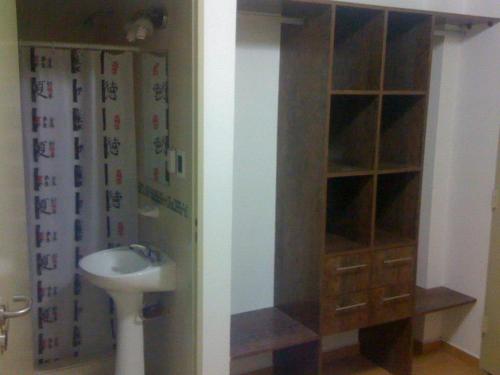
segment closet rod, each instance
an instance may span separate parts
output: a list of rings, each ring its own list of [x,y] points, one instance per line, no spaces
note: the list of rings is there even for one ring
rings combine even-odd
[[[273,18],[277,19],[280,23],[284,24],[295,25],[302,25],[304,24],[304,20],[300,18],[295,18],[283,16],[279,14],[275,13],[256,12],[250,11],[238,11],[238,16],[257,16]]]
[[[28,41],[19,41],[19,46],[36,47],[44,48],[67,49],[76,49],[99,50],[113,51],[134,52],[141,52],[141,49],[137,47],[97,44],[70,43],[52,42]]]
[[[445,36],[451,34],[455,34],[463,36],[467,33],[465,27],[457,26],[459,25],[454,25],[444,24],[434,30],[434,35],[441,36]]]

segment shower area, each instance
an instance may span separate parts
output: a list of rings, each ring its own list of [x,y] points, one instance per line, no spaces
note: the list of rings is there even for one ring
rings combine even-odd
[[[173,292],[147,293],[140,316],[144,321],[146,372],[152,374],[195,374],[195,217],[193,146],[195,142],[193,96],[193,4],[188,1],[162,1],[116,0],[104,2],[95,0],[42,2],[35,0],[17,0],[26,196],[33,304],[32,317],[34,366],[43,371],[77,363],[83,366],[88,361],[112,357],[117,345],[117,321],[115,304],[105,291],[88,282],[80,267],[81,258],[98,251],[137,243],[159,249],[168,255],[177,265],[176,288]],[[97,374],[110,370],[97,369],[90,372]]]

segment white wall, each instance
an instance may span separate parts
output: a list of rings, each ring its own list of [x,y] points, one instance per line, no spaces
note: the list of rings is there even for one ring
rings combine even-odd
[[[495,17],[500,18],[500,5],[498,0],[465,0],[465,13],[489,16],[490,17]],[[433,1],[429,0],[427,1]]]
[[[231,281],[231,255],[233,182],[234,104],[235,40],[236,30],[236,0],[198,0],[198,46],[197,50],[198,74],[198,189],[198,318],[198,375],[228,375],[230,358],[229,350]]]
[[[448,319],[448,335],[451,343],[477,356],[480,350],[481,330],[489,251],[491,216],[491,203],[494,184],[498,136],[500,121],[500,76],[497,71],[500,64],[500,49],[497,47],[500,39],[500,25],[476,34],[475,29],[467,36],[462,45],[462,56],[455,132],[453,140],[452,168],[449,216],[449,244],[447,257],[446,286],[476,297],[479,301],[456,330],[452,319]]]
[[[238,17],[237,28],[236,58],[235,129],[233,217],[232,296],[232,314],[273,306],[275,226],[277,118],[279,79],[279,70],[281,25],[276,18],[245,15]]]
[[[461,58],[463,36],[456,33],[447,33],[446,36],[436,37],[433,58],[428,118],[424,162],[424,170],[422,192],[422,199],[417,284],[423,287],[430,288],[444,285],[446,280],[447,251],[450,237],[449,228],[451,178],[453,162],[453,147],[455,126],[457,119],[458,97],[460,92]]]

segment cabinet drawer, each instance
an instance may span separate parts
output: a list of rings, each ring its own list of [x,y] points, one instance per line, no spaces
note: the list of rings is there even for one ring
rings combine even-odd
[[[369,252],[349,255],[332,257],[327,258],[325,266],[325,294],[328,296],[334,296],[368,289],[370,280],[371,260]]]
[[[334,297],[336,298],[328,298],[326,303],[324,303],[322,316],[323,322],[323,334],[326,335],[350,330],[367,326],[369,322],[369,313],[370,301],[368,292],[360,292]]]
[[[404,286],[393,286],[374,289],[371,292],[371,297],[370,299],[372,311],[370,324],[376,324],[408,318],[412,316],[413,300],[413,291],[411,285],[406,285]]]
[[[373,266],[372,287],[379,287],[389,285],[407,285],[413,283],[414,273],[414,248],[410,247],[405,247],[403,248],[397,248],[386,250],[379,250],[374,253]]]

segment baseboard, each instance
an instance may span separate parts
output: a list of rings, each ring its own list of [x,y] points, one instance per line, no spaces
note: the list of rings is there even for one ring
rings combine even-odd
[[[440,340],[435,342],[425,343],[415,340],[414,343],[414,353],[417,355],[425,354],[439,350],[447,351],[448,353],[472,366],[479,368],[479,359],[476,357],[446,342]]]
[[[479,368],[479,358],[476,357],[450,344],[445,342],[443,342],[443,349],[447,352],[472,366]]]
[[[424,343],[418,340],[414,340],[414,347],[413,345],[414,350],[414,354],[419,355],[426,354],[443,348],[444,342],[440,340],[434,342]]]

